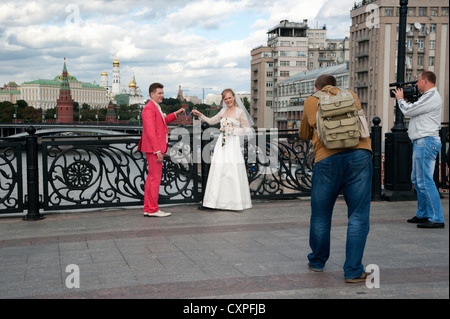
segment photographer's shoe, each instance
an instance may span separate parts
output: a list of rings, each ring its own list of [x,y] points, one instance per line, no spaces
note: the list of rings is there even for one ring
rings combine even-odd
[[[419,218],[416,216],[415,216],[412,218],[407,220],[408,223],[416,223],[420,224],[425,223],[428,221],[428,218]]]
[[[445,224],[443,223],[436,223],[428,221],[417,225],[418,228],[425,228],[429,229],[434,228],[444,228],[445,226]]]

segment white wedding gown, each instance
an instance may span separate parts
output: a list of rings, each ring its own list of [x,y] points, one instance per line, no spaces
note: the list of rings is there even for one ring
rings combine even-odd
[[[252,207],[248,179],[244,160],[240,145],[240,135],[245,134],[251,134],[252,130],[249,126],[241,109],[236,110],[239,120],[232,118],[221,118],[225,110],[223,108],[216,116],[209,118],[202,116],[201,120],[211,124],[221,123],[221,128],[227,123],[232,127],[229,134],[225,134],[225,144],[223,145],[223,133],[221,132],[214,148],[214,152],[212,158],[203,201],[203,206],[210,208],[228,210],[244,210]]]

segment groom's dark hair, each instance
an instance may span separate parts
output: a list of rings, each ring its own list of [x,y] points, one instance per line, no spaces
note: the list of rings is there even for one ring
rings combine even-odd
[[[149,88],[149,93],[151,96],[151,93],[156,91],[156,90],[160,88],[161,89],[165,88],[164,87],[161,83],[152,83]]]

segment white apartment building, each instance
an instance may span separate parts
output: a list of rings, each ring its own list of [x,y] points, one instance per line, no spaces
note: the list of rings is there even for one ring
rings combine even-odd
[[[277,89],[277,97],[274,109],[274,113],[278,114],[277,119],[278,129],[298,129],[303,110],[304,102],[308,97],[315,93],[315,81],[321,74],[329,74],[336,77],[338,88],[349,90],[349,63],[347,62],[341,64],[317,69],[300,73],[278,84]]]

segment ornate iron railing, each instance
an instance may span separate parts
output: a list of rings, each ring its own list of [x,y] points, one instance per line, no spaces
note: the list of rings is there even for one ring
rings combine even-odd
[[[44,179],[44,199],[42,206],[44,210],[58,210],[66,208],[87,208],[136,205],[143,205],[146,177],[148,170],[145,154],[136,150],[139,137],[130,137],[124,138],[98,137],[95,141],[90,137],[81,137],[76,140],[71,139],[46,141],[42,143]],[[166,158],[164,162],[160,193],[160,203],[189,203],[198,202],[198,179],[196,168],[190,160],[190,153],[182,153],[184,161],[174,162]],[[190,147],[181,149],[188,152]]]
[[[23,142],[20,141],[0,143],[0,213],[13,213],[22,212],[24,208],[24,204],[22,172],[23,169],[22,164],[22,148]]]
[[[109,207],[139,206],[143,204],[147,168],[146,155],[136,150],[140,135],[115,136],[92,136],[39,137],[39,142],[33,131],[29,138],[11,139],[0,142],[0,214],[17,213],[34,211],[38,215],[39,210],[47,211]],[[299,139],[296,131],[277,131],[274,137],[270,131],[260,131],[243,144],[243,149],[251,195],[255,199],[271,199],[310,196],[312,174],[314,162],[312,143]],[[203,140],[202,135],[187,132],[179,135],[169,142],[169,148],[164,161],[159,200],[161,204],[186,203],[200,203],[208,172],[208,163],[200,156],[206,144],[207,152],[213,152],[212,146],[217,135]],[[448,191],[449,186],[448,173],[448,125],[440,132],[443,143],[436,183],[439,188]],[[39,158],[37,171],[34,164],[30,168],[30,149],[34,150],[33,159]],[[35,182],[39,184],[38,192],[32,192]],[[30,139],[34,139],[35,148],[31,146]],[[382,147],[376,146],[379,150],[373,154],[380,153]],[[27,166],[22,164],[26,158]]]
[[[258,154],[265,153],[266,156],[257,156],[254,163],[248,162],[248,156],[244,156],[247,163],[247,168],[251,194],[252,198],[271,198],[292,197],[309,196],[311,192],[311,179],[314,160],[312,146],[312,144],[299,139],[297,134],[286,133],[278,134],[277,143],[272,143],[273,139],[269,136],[265,144],[266,150],[258,146],[257,150]],[[276,158],[267,156],[271,151],[275,152]]]

